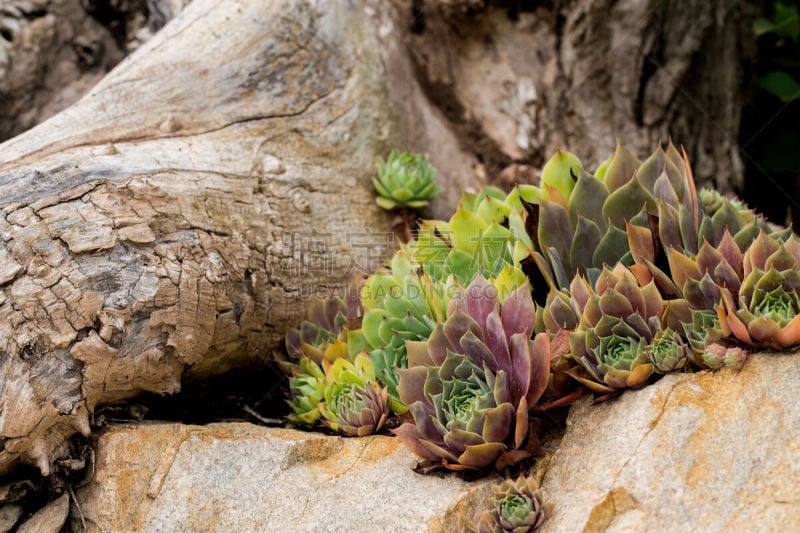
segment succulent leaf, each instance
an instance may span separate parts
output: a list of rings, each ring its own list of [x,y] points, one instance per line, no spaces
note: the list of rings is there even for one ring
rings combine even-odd
[[[527,412],[543,393],[548,381],[550,365],[549,342],[545,333],[532,342],[530,336],[535,318],[535,310],[527,284],[515,290],[501,304],[494,285],[479,275],[471,284],[452,300],[446,323],[437,325],[427,342],[425,354],[420,343],[408,343],[409,368],[399,371],[399,392],[401,400],[410,408],[415,424],[406,423],[395,431],[411,448],[424,458],[442,460],[445,465],[483,469],[495,462],[502,451],[521,447],[527,434],[528,423]]]
[[[378,431],[383,425],[389,413],[388,390],[376,383],[374,370],[371,360],[363,353],[356,356],[353,361],[338,359],[326,369],[323,391],[324,402],[318,404],[319,413],[324,417],[323,423],[330,428],[349,436],[368,436]]]
[[[559,192],[565,200],[569,198],[575,185],[575,181],[581,173],[583,169],[582,163],[574,154],[563,151],[558,151],[548,162],[542,170],[541,182],[545,190],[549,187]]]
[[[533,533],[539,530],[546,519],[543,505],[542,496],[535,481],[532,477],[526,478],[521,477],[516,480],[507,479],[491,487],[492,494],[485,499],[482,506],[471,516],[463,514],[459,516],[459,529],[464,532],[473,533]]]
[[[377,177],[372,180],[378,196],[375,200],[382,209],[390,210],[402,207],[417,209],[424,207],[441,192],[441,188],[435,185],[436,171],[422,155],[393,150],[385,161],[379,161],[377,165]]]

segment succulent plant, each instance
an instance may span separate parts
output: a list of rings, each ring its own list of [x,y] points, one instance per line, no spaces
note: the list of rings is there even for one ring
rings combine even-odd
[[[569,289],[551,290],[548,294],[542,315],[543,324],[548,332],[555,333],[562,329],[571,331],[577,328],[581,318],[582,311],[585,307],[592,289],[584,279],[576,276],[571,283]]]
[[[704,359],[703,355],[706,351],[706,347],[717,342],[726,337],[726,334],[722,331],[719,318],[717,311],[701,310],[690,310],[691,321],[683,323],[683,330],[688,343],[691,348],[691,353],[688,354],[689,360],[696,366],[702,368],[709,368]]]
[[[460,516],[460,522],[459,526],[462,531],[470,533],[532,533],[538,531],[546,519],[541,494],[534,479],[530,477],[521,477],[516,480],[507,479],[491,487],[492,495],[486,499],[483,506],[472,517]]]
[[[352,286],[348,291],[347,301],[335,295],[325,299],[316,298],[312,300],[307,311],[307,318],[301,324],[300,329],[291,329],[287,331],[285,339],[286,350],[291,360],[295,361],[304,356],[318,363],[324,359],[332,361],[348,353],[347,345],[349,338],[348,331],[358,326],[362,309],[358,293]]]
[[[389,413],[388,393],[386,388],[379,385],[376,381],[372,362],[365,352],[356,356],[352,362],[345,359],[339,359],[328,365],[325,374],[323,393],[324,402],[319,403],[319,411],[324,418],[323,423],[334,430],[349,436],[366,436],[377,432],[383,425]]]
[[[655,371],[661,374],[665,374],[669,372],[684,368],[691,359],[691,348],[681,335],[669,328],[658,330],[653,340],[645,349],[648,358],[653,365]]]
[[[364,338],[378,378],[388,389],[392,410],[397,413],[405,412],[406,408],[400,400],[397,390],[398,378],[396,370],[407,367],[406,340],[425,340],[430,336],[437,321],[444,321],[448,303],[455,287],[455,280],[452,276],[443,282],[419,273],[419,268],[412,260],[405,249],[400,249],[391,260],[389,271],[375,273],[367,279],[361,291],[365,309],[361,332]]]
[[[379,195],[376,200],[379,206],[388,210],[404,207],[415,209],[423,208],[441,192],[441,188],[435,184],[436,172],[435,168],[431,167],[424,156],[407,152],[400,152],[393,150],[385,161],[379,161],[377,167],[377,177],[372,179],[374,186]]]
[[[746,350],[735,346],[726,346],[716,343],[712,343],[705,348],[702,357],[705,367],[716,370],[724,367],[728,367],[732,369],[737,369],[741,368],[747,359],[749,354]]]
[[[439,461],[451,469],[473,468],[480,469],[493,464],[504,450],[520,448],[528,436],[528,411],[537,401],[546,387],[549,375],[549,344],[546,333],[531,341],[530,334],[534,320],[534,306],[527,285],[515,290],[500,305],[495,288],[480,275],[451,302],[446,322],[437,325],[427,342],[407,342],[409,369],[400,370],[399,394],[401,399],[409,408],[416,423],[405,423],[395,431],[412,450],[425,459]]]
[[[744,250],[762,229],[768,229],[767,223],[736,200],[704,193],[705,202],[699,201],[689,161],[670,143],[665,150],[660,147],[642,163],[620,144],[614,155],[598,169],[597,175],[570,172],[575,181],[570,194],[541,195],[530,229],[536,251],[532,255],[534,267],[552,288],[566,288],[576,273],[584,275],[592,285],[603,265],[612,266],[620,262],[630,267],[643,285],[653,279],[665,298],[678,298],[680,294],[668,272],[663,272],[659,266],[667,264],[666,255],[672,250],[687,255],[697,254],[701,244],[707,240],[713,248],[718,245],[727,231],[740,250]]]
[[[780,349],[800,345],[800,242],[794,235],[782,244],[762,231],[745,253],[743,259],[743,278],[737,299],[731,290],[722,290],[723,306],[719,312],[722,330],[747,345]]]
[[[584,286],[589,295],[582,309],[581,321],[577,329],[570,334],[570,345],[573,359],[581,365],[569,371],[572,376],[591,390],[600,393],[610,393],[620,389],[642,386],[654,371],[654,365],[648,358],[646,348],[654,339],[661,326],[660,317],[664,310],[662,297],[652,282],[641,288],[635,277],[624,265],[619,264],[612,270],[604,269],[597,279],[596,290],[592,290],[585,281]]]
[[[302,357],[299,364],[293,368],[292,374],[289,380],[290,398],[288,402],[291,412],[287,417],[291,423],[304,425],[312,425],[320,419],[321,414],[319,408],[319,403],[324,399],[324,373],[319,364],[306,357]]]
[[[562,174],[570,173],[575,185],[568,195],[543,195],[538,206],[538,214],[530,228],[537,250],[534,254],[535,263],[542,276],[552,287],[566,288],[576,273],[583,275],[591,282],[596,278],[604,264],[612,266],[621,261],[631,264],[626,226],[629,223],[648,225],[648,215],[655,217],[663,212],[674,217],[663,217],[668,228],[677,227],[681,217],[688,233],[694,222],[687,214],[697,211],[693,199],[694,184],[688,164],[671,144],[666,152],[659,147],[645,162],[641,162],[622,145],[618,145],[614,156],[600,167],[597,177],[574,168],[577,164],[562,170]],[[674,212],[667,213],[662,198],[674,204]]]
[[[348,290],[347,300],[333,296],[326,299],[315,299],[311,301],[307,313],[307,319],[301,323],[300,328],[287,331],[285,345],[290,361],[280,360],[283,370],[289,375],[290,395],[289,404],[291,412],[287,417],[290,423],[312,425],[320,419],[319,403],[323,400],[324,372],[322,367],[337,360],[350,358],[363,348],[364,344],[360,334],[348,328],[358,326],[362,309],[358,293],[353,290]]]
[[[526,277],[518,267],[520,261],[530,256],[533,245],[525,229],[526,212],[521,201],[538,197],[538,191],[529,186],[515,189],[508,197],[498,189],[486,187],[477,194],[464,193],[455,214],[447,221],[423,221],[416,239],[409,247],[415,259],[422,267],[424,272],[435,279],[444,280],[453,274],[463,285],[471,282],[479,273],[488,278],[496,279],[502,276],[512,276],[523,281]]]
[[[715,310],[721,299],[720,289],[725,288],[737,295],[741,285],[744,257],[734,239],[726,229],[717,246],[713,246],[705,239],[696,256],[690,258],[674,250],[670,250],[669,260],[670,270],[675,284],[692,309],[705,310]]]
[[[712,217],[728,204],[732,207],[749,221],[754,220],[755,215],[740,199],[733,197],[728,197],[715,190],[707,188],[703,188],[697,192],[699,201],[702,206],[705,213]]]

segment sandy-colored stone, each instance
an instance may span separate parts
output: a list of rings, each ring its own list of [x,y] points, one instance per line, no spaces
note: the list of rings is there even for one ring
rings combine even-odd
[[[456,476],[421,476],[411,471],[417,459],[396,439],[385,437],[349,439],[283,429],[267,428],[242,423],[197,426],[162,423],[115,427],[99,438],[96,473],[92,482],[76,495],[90,531],[342,531],[353,532],[446,530],[462,498],[477,499],[489,482],[467,483]]]
[[[567,432],[545,475],[543,491],[554,512],[546,523],[545,532],[606,531],[644,532],[699,531],[706,533],[736,531],[800,531],[800,355],[761,354],[753,357],[740,372],[725,371],[670,375],[645,389],[625,393],[618,399],[594,406],[586,399],[576,404],[569,416]]]

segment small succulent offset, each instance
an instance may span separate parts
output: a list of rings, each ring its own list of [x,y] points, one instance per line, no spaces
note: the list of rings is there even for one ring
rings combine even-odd
[[[422,209],[442,191],[435,183],[437,173],[435,168],[431,167],[423,155],[415,154],[393,150],[385,161],[379,161],[377,167],[377,177],[372,180],[378,195],[376,201],[381,208],[388,210],[401,208]]]
[[[500,483],[492,486],[492,496],[486,498],[483,507],[476,511],[473,517],[460,516],[459,529],[465,533],[534,533],[540,529],[546,518],[543,506],[542,496],[533,477],[521,477],[516,480],[507,479]]]
[[[713,343],[706,347],[702,355],[703,362],[705,367],[715,370],[725,367],[733,369],[740,369],[747,359],[749,354],[746,350],[736,346],[724,346],[717,343]]]
[[[323,389],[324,402],[319,403],[319,410],[324,418],[323,423],[333,430],[351,436],[368,436],[378,431],[383,425],[389,413],[389,406],[387,389],[376,382],[372,361],[364,352],[356,356],[352,362],[345,359],[339,359],[327,366]]]
[[[534,342],[530,340],[535,314],[533,302],[527,284],[514,291],[500,304],[495,287],[480,275],[451,302],[446,322],[437,325],[427,342],[407,342],[409,369],[400,370],[399,392],[401,399],[411,410],[415,424],[405,423],[394,431],[414,451],[424,459],[441,462],[448,469],[480,469],[491,466],[505,450],[519,450],[528,437],[528,412],[545,390],[550,374],[549,342],[546,334],[540,334]]]
[[[691,349],[688,343],[676,332],[670,328],[666,328],[658,331],[650,345],[646,347],[646,353],[656,372],[660,374],[663,374],[684,368],[691,359]]]
[[[303,356],[298,366],[294,367],[289,381],[290,395],[288,402],[291,412],[286,418],[294,424],[312,425],[319,420],[321,415],[318,404],[324,400],[324,373],[320,365],[308,358]]]
[[[357,291],[350,290],[347,297],[347,301],[339,297],[333,296],[326,299],[315,298],[311,301],[307,313],[307,319],[302,322],[299,329],[291,329],[287,331],[285,339],[286,351],[292,360],[297,360],[304,356],[318,363],[325,359],[332,361],[342,355],[342,349],[346,355],[350,329],[357,325],[362,309],[361,302]]]

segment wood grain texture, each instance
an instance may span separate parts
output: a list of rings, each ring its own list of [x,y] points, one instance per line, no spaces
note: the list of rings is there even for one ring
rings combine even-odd
[[[748,58],[755,53],[755,39],[751,31],[755,10],[745,2],[688,0],[665,2],[658,0],[563,0],[555,2],[513,1],[426,0],[418,17],[425,30],[405,38],[419,80],[459,132],[463,143],[476,153],[489,179],[512,185],[521,166],[541,167],[559,148],[574,151],[592,171],[613,152],[618,138],[642,158],[650,154],[657,143],[671,139],[687,148],[698,182],[731,193],[742,189],[743,170],[737,143]]]
[[[139,46],[179,12],[189,0],[127,0],[123,2],[104,0],[3,0],[0,4],[0,142],[26,130],[73,104],[108,73],[126,55]]]

